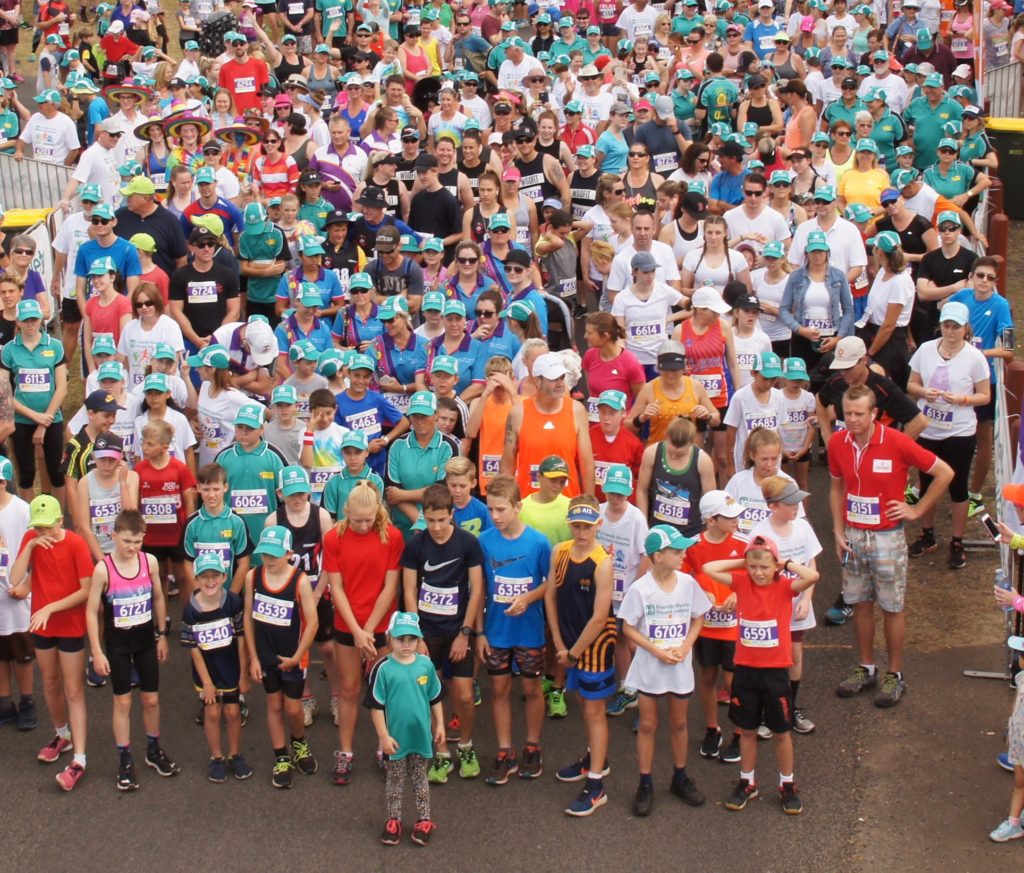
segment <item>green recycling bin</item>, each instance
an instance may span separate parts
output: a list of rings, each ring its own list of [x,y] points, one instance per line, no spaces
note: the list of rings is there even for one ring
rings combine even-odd
[[[999,158],[999,169],[998,174],[1005,184],[1010,180],[1024,178],[1024,118],[1001,117],[987,119],[986,130]],[[1004,196],[1004,212],[1010,219],[1024,219],[1024,198],[1009,196]]]

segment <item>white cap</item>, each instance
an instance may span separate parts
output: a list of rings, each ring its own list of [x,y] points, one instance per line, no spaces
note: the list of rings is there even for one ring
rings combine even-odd
[[[97,129],[99,131],[110,133],[120,133],[124,131],[120,121],[114,117],[108,117],[98,124]]]
[[[952,75],[955,77],[968,77],[973,76],[973,71],[970,65],[964,64],[960,64],[955,69]]]
[[[559,354],[552,352],[548,352],[538,356],[534,361],[532,370],[533,376],[553,380],[564,378],[567,372],[563,359]]]
[[[867,349],[863,340],[855,336],[850,336],[840,339],[836,346],[833,360],[829,368],[835,370],[851,368],[867,355]]]
[[[701,517],[705,519],[715,516],[722,516],[728,518],[738,518],[744,511],[744,507],[724,490],[712,490],[704,494],[700,499],[699,506]]]
[[[125,29],[123,21],[119,20],[115,20],[110,23],[108,30],[109,33],[123,33]]]
[[[261,321],[253,321],[246,324],[245,338],[249,346],[249,352],[256,366],[267,366],[278,357],[278,345],[273,331],[268,323]]]
[[[731,311],[731,307],[726,303],[719,292],[714,287],[706,286],[696,290],[692,297],[692,308],[707,308],[721,315],[727,314]]]

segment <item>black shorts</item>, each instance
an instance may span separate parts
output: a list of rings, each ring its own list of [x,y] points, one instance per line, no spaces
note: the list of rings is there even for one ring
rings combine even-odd
[[[240,691],[236,688],[231,690],[223,690],[217,689],[215,703],[210,705],[240,705]],[[197,693],[202,694],[202,687],[194,686]]]
[[[336,644],[351,647],[355,647],[354,637],[351,633],[333,628],[333,638]],[[374,645],[377,650],[384,649],[387,643],[386,633],[374,633]]]
[[[453,643],[461,634],[438,636],[424,635],[424,641],[430,658],[435,666],[440,672],[443,666],[452,678],[472,678],[474,659],[472,640],[470,639],[466,657],[456,662],[450,661],[448,655]]]
[[[70,299],[66,298],[62,300],[60,314],[61,322],[65,324],[80,324],[83,320],[81,312],[76,299]]]
[[[600,23],[602,37],[618,37],[622,36],[622,32],[615,22],[611,22],[609,23]]]
[[[333,638],[333,626],[334,612],[332,602],[324,597],[321,597],[317,604],[318,628],[314,640],[321,643],[328,642]]]
[[[809,462],[812,458],[811,452],[809,451],[794,459],[787,459],[783,461],[784,464],[799,463]]]
[[[933,439],[918,437],[917,441],[920,446],[932,452],[951,467],[954,475],[948,489],[950,501],[954,503],[963,503],[969,499],[969,476],[972,462],[976,447],[976,435]],[[921,472],[919,484],[922,495],[927,490],[933,478]]]
[[[282,692],[286,698],[294,700],[302,700],[304,691],[306,671],[302,668],[297,668],[287,671],[283,671],[277,668],[264,671],[263,684],[266,695]]]
[[[986,422],[993,421],[995,417],[995,393],[994,389],[988,403],[983,406],[977,407],[975,409],[978,424]]]
[[[788,668],[755,668],[739,665],[735,671],[731,687],[732,699],[729,708],[729,719],[740,729],[754,731],[763,723],[774,733],[786,733],[792,729],[792,695]]]
[[[131,653],[108,652],[107,656],[110,666],[111,684],[114,696],[128,694],[132,691],[131,674],[133,664],[138,674],[140,691],[147,693],[156,693],[159,688],[159,671],[155,644],[142,650]]]
[[[544,647],[537,648],[517,647],[507,648],[491,647],[485,663],[488,674],[493,675],[511,675],[513,659],[517,665],[521,676],[526,679],[532,679],[539,678],[543,671],[544,661]]]
[[[733,672],[735,668],[734,661],[736,641],[716,639],[699,636],[693,650],[699,667],[720,667],[727,672]]]
[[[14,27],[6,30],[0,30],[0,46],[17,45],[19,40],[19,27]]]
[[[43,636],[33,633],[32,636],[32,641],[36,650],[48,650],[56,648],[59,652],[66,653],[75,653],[84,651],[85,643],[85,637],[57,637]]]
[[[22,664],[31,663],[35,658],[35,648],[31,633],[27,632],[17,632],[0,636],[0,662],[12,662],[16,664]]]
[[[156,558],[158,562],[165,560],[173,562],[184,562],[186,559],[186,555],[182,546],[145,546],[144,548],[147,553],[151,554]]]

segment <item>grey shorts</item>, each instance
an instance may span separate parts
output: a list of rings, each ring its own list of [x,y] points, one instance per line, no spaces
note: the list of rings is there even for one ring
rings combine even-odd
[[[904,528],[901,526],[891,530],[877,531],[848,527],[844,532],[851,551],[843,570],[842,592],[845,603],[849,605],[866,602],[876,602],[887,613],[899,613],[903,611],[906,587],[908,550]]]

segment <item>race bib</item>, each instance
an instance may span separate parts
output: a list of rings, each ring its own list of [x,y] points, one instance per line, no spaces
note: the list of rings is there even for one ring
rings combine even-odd
[[[766,506],[748,505],[740,517],[739,526],[741,532],[748,533],[758,524],[768,518],[770,513]]]
[[[1007,43],[1002,43],[995,46],[995,53],[997,57],[1004,57],[1009,53],[1009,47]]]
[[[575,296],[577,292],[576,281],[575,277],[560,280],[558,283],[558,296],[563,299]]]
[[[661,337],[665,332],[665,326],[664,321],[649,321],[631,322],[628,326],[628,333],[630,338],[635,340],[644,339],[653,339]]]
[[[668,153],[666,154],[657,154],[653,156],[654,170],[658,173],[662,174],[670,172],[678,168],[678,159],[676,153]]]
[[[649,640],[656,646],[663,649],[674,649],[682,645],[687,635],[687,623],[653,618],[649,618],[647,628]]]
[[[203,427],[203,431],[204,441],[208,449],[215,450],[220,448],[222,441],[222,431],[219,424],[208,424]]]
[[[808,418],[808,412],[804,409],[798,410],[787,410],[786,415],[786,424],[790,426],[799,426],[805,424]]]
[[[591,423],[596,423],[598,420],[598,406],[599,396],[588,396],[586,403],[588,419]]]
[[[91,525],[95,535],[108,537],[112,535],[114,522],[121,509],[121,502],[118,497],[94,501],[90,500],[89,507]]]
[[[953,425],[953,409],[929,405],[925,404],[923,413],[929,421],[929,424],[937,428],[945,430],[951,429]]]
[[[739,353],[737,356],[737,361],[741,370],[748,372],[752,371],[756,360],[757,355],[754,353]]]
[[[522,246],[526,247],[530,247],[530,243],[531,241],[529,228],[523,226],[517,225],[516,230],[516,242]]]
[[[710,628],[725,629],[732,628],[737,626],[737,619],[734,611],[716,607],[709,610],[704,617],[704,628]]]
[[[362,431],[366,434],[369,440],[380,434],[382,430],[378,413],[376,409],[370,409],[354,414],[345,416],[346,424],[350,429]]]
[[[970,51],[970,43],[966,38],[960,37],[954,37],[951,41],[951,49],[954,54],[959,53],[964,53]]]
[[[229,543],[215,543],[195,542],[194,547],[195,553],[197,557],[205,553],[214,553],[218,555],[226,568],[230,571],[233,559],[233,552]]]
[[[17,371],[17,388],[22,393],[49,393],[52,389],[52,372],[47,368],[30,368]]]
[[[294,601],[289,601],[264,594],[260,592],[255,592],[253,600],[253,618],[263,623],[280,627],[287,627],[291,625],[295,605]]]
[[[193,626],[194,637],[198,646],[201,651],[209,651],[227,647],[232,643],[234,635],[231,620],[225,617],[214,621],[197,624]]]
[[[254,515],[261,514],[266,515],[269,511],[269,501],[267,492],[262,489],[240,489],[231,491],[230,500],[230,505],[233,511],[240,515]]]
[[[162,190],[166,188],[166,173],[153,173],[150,178],[154,185],[158,190]]]
[[[852,524],[871,525],[877,525],[881,523],[880,508],[880,499],[876,497],[868,497],[849,494],[847,498],[847,504],[846,517],[848,522]]]
[[[818,330],[821,336],[831,336],[835,334],[835,330],[834,325],[831,319],[826,319],[808,318],[804,320],[804,326],[809,328]]]
[[[125,629],[145,624],[151,620],[152,610],[152,602],[151,591],[142,594],[126,596],[114,596],[111,601],[114,624],[115,628]]]
[[[146,524],[172,524],[177,521],[180,498],[177,494],[171,496],[145,497],[141,499],[141,510]]]
[[[312,493],[321,494],[324,490],[328,481],[341,472],[341,467],[330,467],[326,468],[312,468],[310,478]]]
[[[254,93],[256,89],[254,77],[240,77],[235,79],[235,90],[236,94],[250,93]]]
[[[511,604],[515,598],[528,594],[533,580],[529,578],[508,577],[495,575],[493,601],[502,604]]]
[[[609,468],[612,464],[612,462],[595,460],[595,482],[597,486],[602,487],[606,481]]]
[[[753,413],[745,413],[744,418],[745,424],[748,432],[752,432],[755,429],[760,427],[775,430],[777,427],[777,417],[774,415],[769,415]]]
[[[482,472],[484,476],[493,477],[499,475],[501,455],[483,455],[482,460]]]
[[[779,628],[776,620],[754,621],[740,618],[739,623],[740,630],[739,635],[740,643],[745,646],[755,648],[773,648],[779,646]]]
[[[720,396],[722,392],[724,378],[722,374],[697,374],[692,377],[704,387],[709,398],[715,398]]]
[[[385,396],[402,414],[407,414],[410,407],[411,395],[403,393],[386,393]]]
[[[189,303],[196,304],[216,303],[217,299],[217,282],[189,282],[187,289],[187,298]]]
[[[420,589],[418,608],[420,612],[449,617],[457,615],[459,600],[459,589],[440,588],[423,583]]]
[[[658,484],[653,502],[652,515],[655,521],[667,523],[678,526],[684,526],[689,523],[690,509],[691,505],[687,495],[676,493],[669,493],[664,486]]]
[[[293,3],[288,3],[288,14],[292,15],[301,16],[304,14],[305,8],[303,2]]]
[[[759,46],[761,50],[770,52],[774,50],[774,44],[775,38],[774,34],[770,34],[766,35],[759,36]]]

